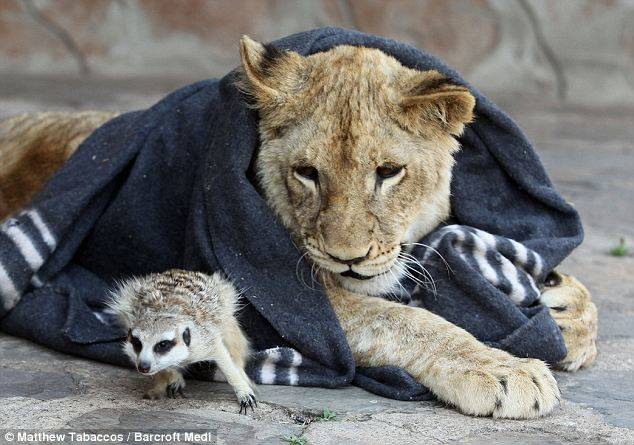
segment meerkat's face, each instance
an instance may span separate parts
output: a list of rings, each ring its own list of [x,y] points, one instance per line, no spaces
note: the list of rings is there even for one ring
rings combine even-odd
[[[157,328],[156,320],[153,321],[154,326],[150,328],[140,325],[131,327],[128,332],[128,337],[124,345],[124,350],[136,367],[139,372],[148,375],[152,375],[165,369],[185,366],[190,355],[191,328],[185,325],[173,324],[169,327],[161,323],[161,328]]]

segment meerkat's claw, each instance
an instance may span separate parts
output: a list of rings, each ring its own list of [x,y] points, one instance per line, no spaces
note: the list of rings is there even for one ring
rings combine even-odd
[[[180,382],[176,382],[171,384],[166,388],[166,393],[167,397],[175,399],[178,398],[186,398],[186,397],[183,391],[184,385],[183,386]]]
[[[154,386],[145,393],[143,397],[144,399],[157,400],[165,397],[174,399],[177,398],[185,398],[183,391],[186,385],[186,384],[181,372],[174,369],[167,369],[160,372],[154,376]]]
[[[180,372],[172,371],[169,375],[168,373],[169,378],[167,386],[165,390],[167,397],[175,399],[176,398],[186,398],[183,391],[186,385],[184,378]]]
[[[249,406],[254,413],[254,406],[257,406],[257,401],[253,393],[249,393],[247,394],[242,394],[238,396],[240,407],[239,413],[242,414],[244,409],[244,414],[246,415]]]
[[[249,400],[249,405],[251,408],[252,412],[254,412],[254,405],[257,406],[257,402],[254,395],[250,395]]]

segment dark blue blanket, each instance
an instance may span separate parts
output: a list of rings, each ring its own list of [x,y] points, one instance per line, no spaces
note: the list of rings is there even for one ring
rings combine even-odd
[[[256,113],[247,107],[233,84],[234,72],[219,80],[207,80],[182,88],[146,110],[125,114],[107,123],[86,140],[28,208],[4,223],[0,236],[0,329],[62,351],[117,364],[128,364],[119,347],[122,332],[111,324],[102,304],[116,279],[178,267],[206,271],[222,270],[244,291],[248,303],[239,316],[256,352],[247,370],[255,382],[337,387],[352,383],[394,399],[419,400],[430,397],[429,392],[398,367],[356,368],[346,339],[322,290],[308,288],[299,277],[311,275],[295,247],[249,179],[247,173],[258,144]],[[406,303],[428,308],[473,333],[477,338],[517,355],[535,357],[554,363],[566,356],[562,336],[545,308],[538,304],[539,284],[583,239],[578,213],[556,193],[529,142],[509,117],[471,86],[476,99],[476,121],[465,130],[452,184],[452,220],[420,242],[436,249],[419,248],[413,252],[431,272],[435,287],[404,284],[409,294]],[[407,66],[421,70],[436,69],[464,84],[460,76],[437,58],[401,43],[349,30],[323,28],[287,37],[272,44],[307,55],[341,44],[361,45],[381,49]]]

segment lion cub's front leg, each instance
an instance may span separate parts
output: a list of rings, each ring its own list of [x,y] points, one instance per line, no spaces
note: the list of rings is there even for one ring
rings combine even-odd
[[[555,379],[545,362],[535,359],[520,359],[500,350],[489,347],[475,339],[471,334],[424,309],[409,307],[380,299],[352,293],[340,288],[328,289],[328,294],[353,352],[357,364],[364,366],[396,365],[403,368],[423,384],[430,388],[439,399],[454,405],[465,414],[506,418],[534,418],[550,412],[558,403],[560,395]]]

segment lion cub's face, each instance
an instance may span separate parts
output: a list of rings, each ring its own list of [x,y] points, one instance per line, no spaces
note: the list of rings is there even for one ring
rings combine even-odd
[[[475,100],[466,88],[452,83],[435,71],[420,72],[403,67],[398,61],[378,50],[360,47],[340,46],[305,58],[293,52],[280,52],[243,37],[241,47],[244,75],[239,85],[251,96],[260,116],[261,146],[256,165],[258,176],[269,203],[297,242],[304,248],[314,263],[333,274],[343,285],[353,290],[374,294],[394,291],[401,276],[406,273],[405,258],[409,243],[416,242],[448,216],[452,154],[459,146],[453,136],[461,133],[465,124],[471,120]]]

